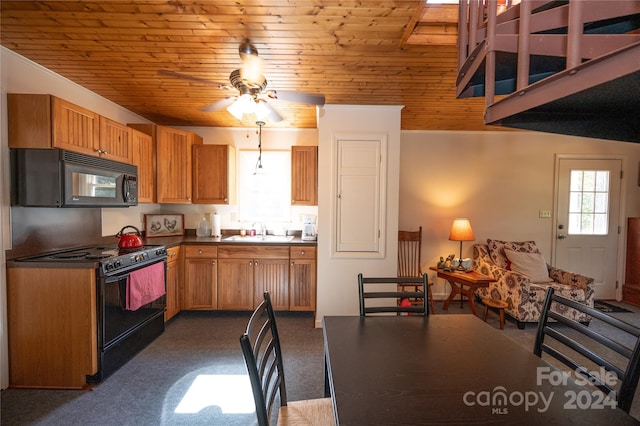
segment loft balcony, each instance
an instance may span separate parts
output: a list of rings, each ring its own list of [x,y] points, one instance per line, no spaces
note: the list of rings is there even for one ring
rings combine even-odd
[[[457,96],[461,98],[485,96],[485,124],[500,125],[506,127],[640,143],[640,7],[640,1],[618,0],[591,1],[577,0],[566,1],[524,0],[514,5],[510,0],[460,0],[458,27],[458,61]]]

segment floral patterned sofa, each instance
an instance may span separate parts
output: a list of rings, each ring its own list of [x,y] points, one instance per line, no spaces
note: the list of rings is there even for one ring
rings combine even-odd
[[[594,297],[593,283],[595,279],[558,269],[543,262],[548,272],[547,282],[533,282],[528,276],[514,270],[507,254],[515,258],[515,254],[532,253],[540,259],[544,259],[533,241],[512,242],[488,239],[486,244],[475,244],[473,248],[473,269],[481,273],[490,276],[497,280],[488,287],[477,289],[476,295],[504,301],[509,305],[504,311],[517,321],[518,328],[523,329],[526,322],[538,322],[546,291],[551,286],[555,288],[556,293],[576,301],[585,302],[588,306],[593,307]],[[590,322],[590,317],[573,309],[553,304],[552,309],[580,322],[586,323]]]

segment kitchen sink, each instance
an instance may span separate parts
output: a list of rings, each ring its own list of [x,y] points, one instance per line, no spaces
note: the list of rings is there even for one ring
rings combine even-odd
[[[254,243],[284,243],[289,242],[293,240],[294,236],[286,236],[270,235],[262,236],[258,235],[254,236],[248,236],[234,235],[222,239],[225,241],[241,242]]]

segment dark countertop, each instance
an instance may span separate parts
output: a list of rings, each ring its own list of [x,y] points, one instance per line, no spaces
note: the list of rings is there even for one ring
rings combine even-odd
[[[317,241],[302,240],[298,234],[291,241],[285,242],[259,242],[248,240],[247,241],[237,240],[230,241],[224,239],[232,235],[239,235],[237,234],[226,234],[221,237],[198,237],[188,232],[188,229],[186,235],[174,237],[161,237],[145,238],[144,240],[145,244],[154,245],[164,245],[167,247],[172,247],[183,244],[188,245],[196,245],[200,244],[209,245],[218,245],[222,244],[229,245],[267,245],[271,246],[275,245],[284,246],[310,245],[317,246]]]
[[[163,245],[168,248],[178,246],[183,244],[190,245],[197,245],[201,244],[206,245],[252,245],[257,246],[262,245],[275,246],[317,246],[317,241],[303,241],[300,237],[300,233],[296,234],[291,241],[283,242],[279,241],[269,242],[264,242],[235,240],[229,241],[224,239],[233,235],[240,235],[230,231],[223,230],[223,236],[218,238],[208,237],[197,237],[194,230],[187,229],[185,235],[180,236],[143,238],[144,245]],[[60,250],[62,249],[53,249],[17,257],[7,258],[8,266],[15,266],[21,262],[14,262],[16,258],[38,255],[47,252]],[[118,246],[119,239],[114,236],[104,236],[99,242],[101,244]],[[88,262],[80,266],[79,262],[74,264],[74,268],[81,267],[85,267],[92,268],[96,264]],[[56,262],[54,266],[51,265],[46,267],[59,267],[60,263]]]

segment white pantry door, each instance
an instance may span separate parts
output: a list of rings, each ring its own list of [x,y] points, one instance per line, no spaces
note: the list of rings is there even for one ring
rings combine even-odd
[[[622,159],[580,159],[560,158],[558,162],[558,185],[556,194],[557,200],[556,205],[555,260],[554,265],[559,268],[594,278],[595,299],[616,299],[617,257],[618,242]]]

